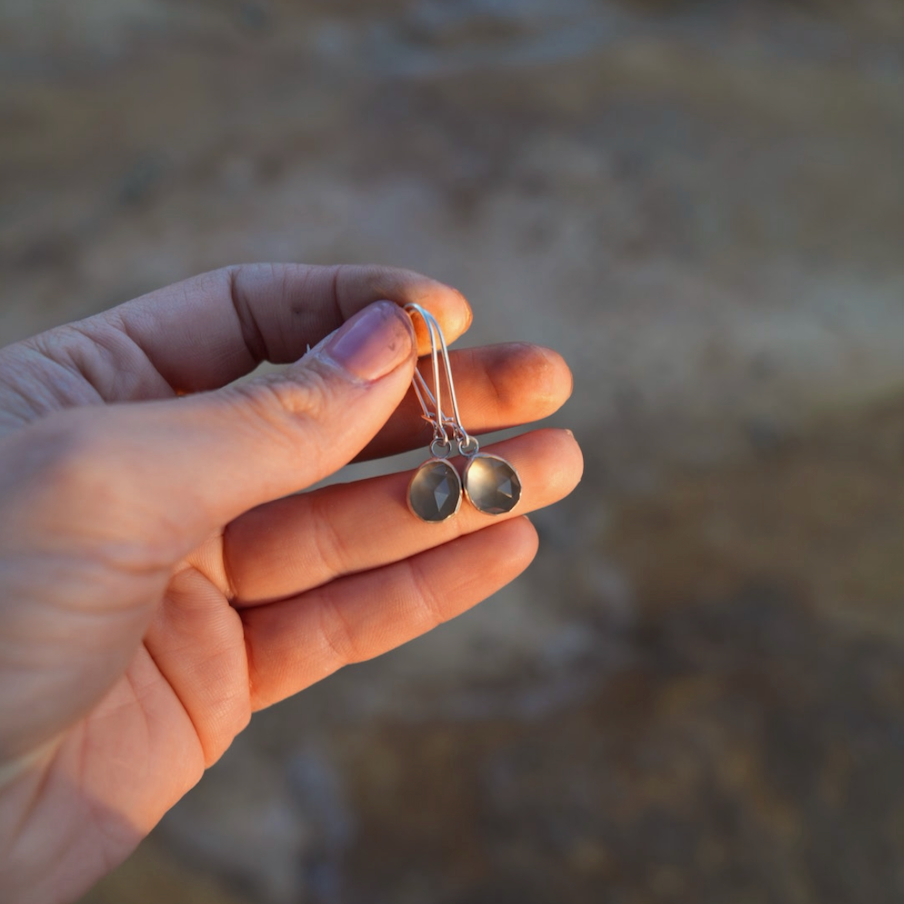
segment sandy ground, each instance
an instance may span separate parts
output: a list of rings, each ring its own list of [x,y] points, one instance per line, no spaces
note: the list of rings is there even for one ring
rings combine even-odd
[[[572,427],[587,449],[586,480],[568,501],[536,517],[543,549],[529,576],[455,623],[381,660],[353,668],[261,716],[138,852],[84,904],[509,902],[885,904],[904,898],[904,261],[904,6],[895,0],[859,3],[534,0],[309,3],[9,0],[0,5],[0,339],[7,342],[215,266],[244,260],[381,261],[422,269],[463,289],[477,310],[466,344],[521,338],[556,346],[575,368],[576,394],[554,423]]]

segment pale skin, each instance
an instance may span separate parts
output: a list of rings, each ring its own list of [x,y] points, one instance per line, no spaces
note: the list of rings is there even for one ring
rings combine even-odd
[[[430,433],[409,390],[417,357],[429,349],[400,306],[415,301],[436,315],[449,342],[471,325],[470,306],[457,291],[415,273],[385,268],[254,265],[217,270],[0,351],[0,899],[11,904],[55,904],[72,901],[123,859],[246,727],[253,713],[302,690],[348,664],[375,657],[462,613],[516,577],[533,560],[538,538],[525,514],[565,497],[581,479],[582,455],[569,431],[539,429],[488,449],[514,463],[525,487],[519,508],[506,516],[488,517],[467,506],[443,524],[423,524],[404,505],[409,474],[397,474],[298,493],[355,458],[375,458],[427,444]],[[462,411],[472,434],[523,424],[551,415],[571,393],[570,371],[556,352],[520,343],[453,352],[452,364]],[[234,384],[263,360],[293,364],[283,373]]]

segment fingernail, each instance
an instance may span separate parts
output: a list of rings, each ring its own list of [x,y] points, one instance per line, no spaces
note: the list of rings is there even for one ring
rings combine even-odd
[[[368,306],[345,323],[327,342],[324,351],[335,363],[360,380],[374,381],[388,374],[411,355],[414,338],[413,329],[406,313],[394,303],[382,301]]]

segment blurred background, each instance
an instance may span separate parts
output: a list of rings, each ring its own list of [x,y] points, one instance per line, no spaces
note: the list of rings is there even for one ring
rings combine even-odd
[[[584,904],[881,904],[904,901],[904,4],[899,0],[267,0],[0,0],[0,340],[5,343],[213,267],[242,261],[385,262],[422,270],[462,289],[477,313],[464,345],[524,338],[559,348],[576,371],[575,397],[553,423],[573,427],[587,454],[586,478],[570,500],[535,516],[543,548],[529,575],[461,619],[386,657],[348,670],[262,715],[128,862],[85,898],[83,904]]]

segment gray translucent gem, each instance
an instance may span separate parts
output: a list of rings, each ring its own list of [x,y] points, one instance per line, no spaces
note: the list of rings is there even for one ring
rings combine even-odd
[[[418,469],[411,481],[409,488],[409,505],[414,514],[426,522],[441,522],[455,514],[459,509],[462,493],[461,482],[456,471],[447,461],[437,459],[426,462]]]
[[[521,484],[519,476],[511,464],[501,458],[495,456],[480,454],[473,458],[466,468],[464,478],[465,491],[473,505],[480,511],[488,514],[497,515],[511,511],[517,505],[521,495]]]

